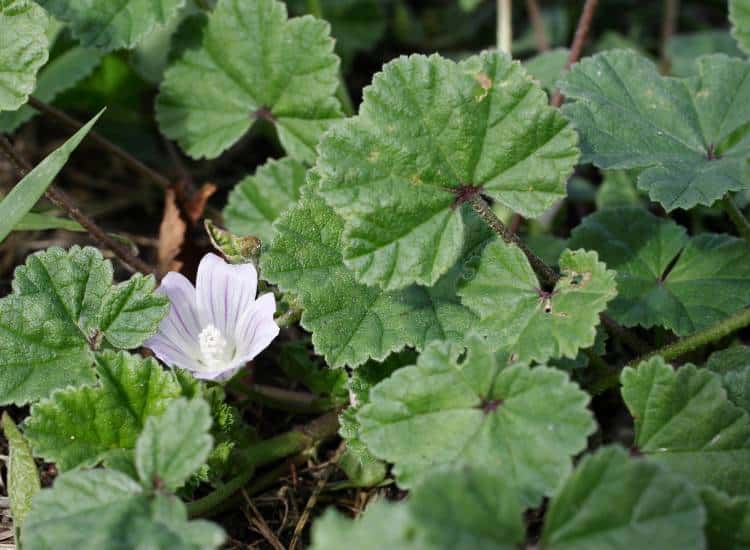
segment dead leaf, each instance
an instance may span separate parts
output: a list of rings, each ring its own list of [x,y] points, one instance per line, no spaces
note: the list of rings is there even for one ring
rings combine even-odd
[[[180,271],[183,263],[175,260],[180,252],[185,239],[187,225],[180,215],[180,211],[176,203],[176,192],[170,188],[165,192],[165,205],[162,220],[160,225],[158,246],[157,250],[158,262],[158,268],[160,272],[165,273],[171,271]]]

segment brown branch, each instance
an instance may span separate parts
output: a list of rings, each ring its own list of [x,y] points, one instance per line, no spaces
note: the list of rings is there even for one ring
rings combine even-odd
[[[150,168],[126,151],[95,132],[91,130],[86,137],[108,152],[115,156],[121,160],[135,171],[148,179],[163,189],[172,187],[171,182],[167,178]],[[77,131],[84,125],[67,114],[33,97],[30,97],[28,103],[33,108],[58,120],[73,130]]]
[[[598,4],[598,0],[586,0],[578,23],[565,67],[565,71],[569,70],[572,65],[580,59],[585,41],[587,37],[596,8]],[[551,104],[556,107],[561,107],[564,98],[558,88],[552,97]]]
[[[676,31],[677,25],[677,20],[679,12],[679,0],[664,0],[664,5],[661,34],[660,63],[660,69],[663,74],[669,74],[671,67],[670,60],[668,56],[667,47],[669,42]]]
[[[541,15],[540,9],[537,0],[526,0],[527,11],[528,11],[537,45],[537,49],[541,52],[547,51],[550,46],[545,27],[544,21]]]
[[[108,248],[126,265],[133,270],[156,275],[158,279],[159,274],[153,268],[131,253],[127,247],[113,239],[90,218],[81,212],[75,205],[71,198],[63,191],[51,184],[44,193],[47,199],[60,208],[64,209],[70,217],[76,221],[97,241]],[[5,136],[0,135],[0,146],[19,174],[22,179],[34,168],[27,160],[17,153]]]

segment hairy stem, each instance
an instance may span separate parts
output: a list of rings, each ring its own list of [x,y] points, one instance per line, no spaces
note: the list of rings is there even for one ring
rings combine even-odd
[[[541,15],[540,9],[537,0],[526,0],[527,9],[532,25],[537,45],[537,49],[541,52],[547,51],[550,46],[545,27],[544,21]]]
[[[87,135],[85,139],[89,139],[100,147],[121,160],[132,169],[165,190],[171,187],[171,183],[168,179],[144,164],[132,155],[113,143],[91,130]],[[35,109],[58,120],[70,128],[76,131],[81,128],[83,124],[61,111],[33,97],[30,96],[28,104]]]
[[[319,413],[328,411],[342,404],[335,401],[329,398],[321,398],[311,393],[294,391],[261,384],[254,384],[251,386],[242,388],[242,392],[251,400],[274,408],[302,414]]]
[[[750,222],[739,208],[731,195],[727,195],[722,201],[722,205],[725,211],[735,226],[740,236],[750,244]]]
[[[660,52],[660,69],[663,74],[668,74],[671,68],[669,58],[667,52],[667,48],[668,44],[676,30],[679,11],[679,0],[664,0],[663,17],[662,22]]]
[[[598,0],[586,0],[578,23],[565,67],[566,72],[572,65],[579,60],[582,53],[583,47],[588,34],[594,14],[598,4]],[[564,98],[558,88],[552,97],[551,104],[556,107],[561,107]]]
[[[301,453],[312,448],[320,442],[335,435],[338,430],[338,415],[334,412],[330,412],[305,425],[274,437],[260,442],[245,450],[248,461],[247,470],[232,479],[206,496],[192,502],[187,503],[188,512],[190,517],[196,517],[210,515],[212,511],[233,495],[253,478],[255,469],[272,463],[283,458]]]
[[[498,50],[511,55],[512,43],[512,0],[497,0],[497,46]]]
[[[548,266],[526,246],[520,238],[508,229],[494,213],[488,203],[477,193],[470,200],[471,205],[477,214],[486,222],[489,227],[507,243],[516,245],[523,251],[535,272],[541,280],[542,284],[553,287],[559,279],[559,275],[554,270]]]
[[[81,212],[75,205],[73,201],[65,192],[53,185],[49,185],[45,193],[46,198],[63,210],[73,219],[79,223],[99,244],[108,248],[127,266],[133,270],[149,274],[160,275],[156,270],[131,253],[127,247],[111,237],[90,218]],[[18,173],[22,178],[33,169],[32,165],[24,158],[17,154],[5,136],[0,135],[0,147],[4,153],[8,157]]]

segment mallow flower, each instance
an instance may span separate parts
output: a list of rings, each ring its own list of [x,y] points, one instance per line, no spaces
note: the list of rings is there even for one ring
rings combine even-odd
[[[182,274],[171,272],[166,275],[157,291],[169,298],[171,306],[157,333],[145,343],[159,359],[168,365],[188,370],[197,378],[220,381],[228,379],[269,345],[280,331],[273,318],[276,308],[275,297],[270,292],[256,298],[257,284],[257,272],[253,264],[231,265],[210,252],[200,261],[195,288]]]

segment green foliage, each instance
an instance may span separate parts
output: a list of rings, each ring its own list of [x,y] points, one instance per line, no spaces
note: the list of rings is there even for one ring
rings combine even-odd
[[[46,13],[30,0],[0,0],[0,28],[4,31],[0,35],[0,111],[13,111],[22,106],[35,88],[37,71],[47,62],[49,41],[45,32],[49,23]]]
[[[738,48],[736,43],[728,32],[720,30],[712,30],[685,34],[679,34],[672,37],[667,45],[667,55],[670,61],[670,71],[672,75],[683,77],[691,76],[695,74],[697,68],[695,60],[704,55],[715,53],[722,53],[734,57],[743,57],[742,53]]]
[[[546,95],[519,64],[500,54],[487,53],[455,63],[435,55],[403,57],[387,64],[365,91],[359,115],[333,127],[321,141],[316,169],[320,176],[320,193],[345,221],[344,260],[360,282],[393,290],[416,282],[430,286],[455,265],[463,250],[465,229],[461,204],[479,191],[524,216],[536,217],[564,195],[566,180],[578,158],[576,135],[556,110],[548,106]]]
[[[569,54],[569,50],[565,48],[556,48],[539,54],[524,62],[524,66],[530,75],[534,77],[539,83],[541,87],[549,92],[554,89],[558,80],[563,73]]]
[[[746,53],[750,53],[750,2],[747,0],[729,0],[729,19],[732,25],[732,33],[739,45]]]
[[[640,325],[646,327],[663,326],[682,336],[706,327],[750,304],[750,246],[744,241],[724,235],[705,234],[689,239],[684,228],[671,220],[658,218],[638,206],[606,210],[590,215],[573,232],[569,246],[596,250],[607,266],[617,271],[618,295],[609,307],[609,313],[618,321],[627,326]]]
[[[299,200],[301,187],[305,184],[306,169],[303,164],[290,158],[286,158],[279,161],[271,160],[257,170],[254,176],[248,176],[236,184],[229,196],[228,201],[223,213],[227,228],[238,235],[251,235],[257,237],[264,243],[270,243],[274,235],[272,224],[284,210],[295,204]]]
[[[320,134],[342,115],[334,94],[338,85],[338,59],[333,53],[333,40],[329,37],[329,24],[308,16],[287,20],[286,6],[276,0],[221,0],[211,14],[199,49],[190,49],[166,71],[157,102],[157,119],[163,133],[176,140],[189,155],[196,158],[214,158],[241,138],[259,117],[275,125],[279,139],[291,157],[311,163]]]
[[[704,546],[702,531],[705,520],[705,513],[698,494],[689,484],[652,462],[629,458],[622,449],[611,447],[602,449],[584,459],[554,498],[545,518],[545,524],[540,546],[549,550],[619,548],[676,548],[702,550]]]
[[[602,169],[643,168],[637,184],[669,212],[677,208],[688,209],[698,204],[710,205],[730,191],[749,189],[746,168],[750,147],[747,132],[750,113],[745,107],[750,101],[750,88],[742,85],[750,71],[750,63],[721,55],[705,56],[697,61],[697,75],[689,79],[670,79],[660,76],[656,67],[648,60],[630,51],[610,51],[582,60],[562,79],[561,90],[571,102],[563,106],[563,113],[575,123],[581,135],[582,162],[592,162]]]
[[[130,0],[126,2],[107,0],[38,0],[41,5],[57,18],[69,24],[75,36],[84,47],[91,47],[106,51],[123,48],[132,48],[157,25],[166,24],[185,4],[185,0]]]
[[[155,332],[168,307],[166,298],[153,294],[154,278],[136,275],[124,283],[112,286],[112,266],[96,249],[73,246],[67,251],[54,247],[28,257],[26,263],[16,269],[13,284],[13,293],[0,301],[0,403],[23,404],[49,395],[55,389],[71,385],[92,384],[95,380],[92,368],[95,350],[106,344],[116,347],[135,348]]]
[[[370,402],[361,409],[357,416],[361,426],[361,437],[375,456],[394,463],[394,472],[401,487],[411,487],[436,466],[447,464],[487,468],[506,477],[527,505],[532,506],[554,491],[571,469],[570,457],[585,447],[587,436],[595,429],[592,417],[586,406],[589,398],[561,371],[542,366],[533,369],[513,361],[508,352],[491,353],[484,342],[475,337],[469,341],[466,356],[462,346],[439,342],[429,345],[420,356],[415,366],[402,368],[370,390]]]
[[[718,491],[711,489],[705,489],[700,492],[707,516],[706,535],[708,547],[713,550],[738,550],[750,547],[750,500],[746,497],[730,497]]]
[[[676,371],[660,357],[656,357],[635,367],[626,368],[621,375],[623,399],[635,420],[635,444],[639,452],[677,472],[698,485],[711,485],[732,495],[750,495],[750,477],[748,473],[750,462],[750,418],[746,412],[729,401],[718,377],[705,370],[698,370],[694,365],[685,365]]]
[[[16,534],[16,542],[18,546],[18,534],[26,516],[30,509],[33,497],[41,488],[39,474],[29,443],[18,429],[8,413],[4,412],[2,416],[2,429],[8,445],[8,461],[6,465],[6,473],[7,493],[10,500],[10,506]]]
[[[460,262],[432,288],[413,286],[389,292],[359,283],[345,265],[342,256],[343,222],[327,204],[308,188],[298,203],[279,218],[275,225],[277,235],[270,248],[261,258],[261,275],[285,291],[299,295],[304,310],[301,321],[302,326],[313,333],[313,343],[317,352],[323,355],[330,366],[356,366],[369,359],[382,360],[392,352],[409,345],[421,349],[429,341],[437,339],[460,340],[477,318],[461,304],[456,294],[456,286],[463,273],[463,266]],[[471,259],[490,237],[487,230],[474,221],[467,232],[464,257]]]
[[[574,358],[580,349],[594,345],[599,315],[616,294],[615,273],[607,270],[604,264],[599,262],[595,252],[564,250],[559,262],[562,275],[551,293],[544,291],[523,252],[517,247],[499,240],[486,247],[476,274],[459,292],[464,304],[482,318],[478,328],[497,346],[506,346],[523,361],[543,361],[558,357]]]
[[[706,364],[707,369],[718,374],[721,379],[724,388],[730,401],[750,414],[750,347],[744,346],[734,346],[711,355]]]
[[[384,548],[426,550],[468,550],[473,549],[510,550],[516,548],[523,538],[523,528],[521,520],[522,507],[516,493],[499,474],[488,470],[464,468],[458,469],[438,469],[413,490],[407,503],[388,503],[380,500],[369,506],[361,518],[356,521],[349,521],[331,509],[313,527],[312,550],[349,550],[355,543],[358,549],[367,550]]]
[[[13,187],[6,197],[0,203],[0,241],[1,243],[19,223],[23,221],[25,217],[51,184],[70,156],[94,125],[101,114],[100,112],[60,147],[48,156]]]
[[[181,388],[172,372],[164,371],[154,359],[144,359],[122,352],[104,352],[97,355],[98,385],[63,389],[53,393],[50,398],[34,404],[26,424],[26,433],[36,454],[56,463],[61,470],[97,464],[110,452],[122,449],[132,449],[149,416],[161,414],[172,400],[181,395]],[[174,432],[174,437],[182,436],[185,432]]]

